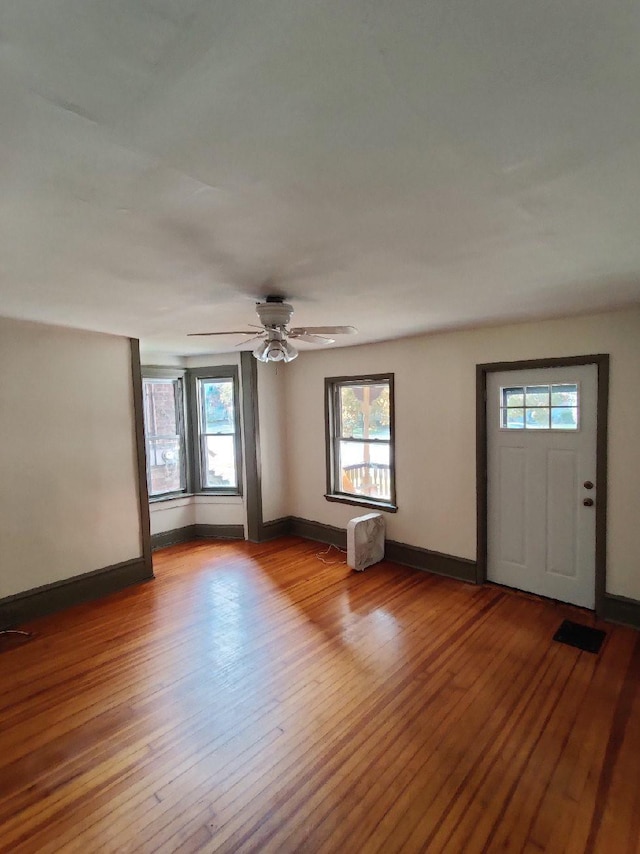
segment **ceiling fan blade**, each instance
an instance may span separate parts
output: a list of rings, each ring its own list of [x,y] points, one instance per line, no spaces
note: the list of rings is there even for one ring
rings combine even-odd
[[[335,342],[335,339],[329,337],[306,333],[300,334],[295,334],[291,332],[288,337],[297,340],[306,341],[304,342],[319,344],[330,344]]]
[[[299,327],[289,330],[289,333],[298,337],[305,334],[335,335],[340,334],[357,334],[357,329],[352,326],[321,326],[313,327]]]
[[[250,338],[237,343],[234,347],[241,347],[257,339],[262,339],[264,338],[264,334],[258,334],[254,335]]]
[[[207,336],[230,335],[235,335],[239,334],[244,335],[253,335],[255,334],[253,330],[240,330],[242,331],[235,330],[237,331],[218,332],[196,333],[188,333],[189,337]]]

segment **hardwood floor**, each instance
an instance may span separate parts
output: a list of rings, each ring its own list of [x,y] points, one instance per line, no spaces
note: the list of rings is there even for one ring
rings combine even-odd
[[[588,613],[490,586],[481,588],[384,563],[356,575],[333,555],[315,556],[324,547],[292,537],[261,545],[202,542],[165,549],[155,555],[155,581],[33,623],[35,637],[26,643],[0,639],[0,852],[412,852],[416,851],[640,852],[640,634],[604,623],[606,643],[597,657],[550,640],[564,617],[593,622]]]

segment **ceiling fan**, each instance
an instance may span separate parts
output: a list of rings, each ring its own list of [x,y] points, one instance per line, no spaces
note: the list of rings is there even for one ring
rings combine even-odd
[[[256,311],[263,329],[258,333],[253,330],[238,330],[227,332],[190,333],[191,336],[246,335],[253,336],[240,344],[256,339],[260,339],[252,354],[261,362],[280,361],[289,362],[297,357],[298,352],[288,339],[297,339],[305,342],[324,345],[334,343],[333,335],[352,334],[358,333],[354,326],[287,327],[294,308],[280,296],[270,295],[264,301],[256,304]]]

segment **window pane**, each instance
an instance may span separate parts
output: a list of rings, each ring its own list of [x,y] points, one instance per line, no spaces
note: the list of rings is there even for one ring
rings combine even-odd
[[[204,438],[204,486],[209,488],[216,487],[237,487],[237,478],[235,464],[235,437],[231,435],[209,435]]]
[[[352,384],[339,386],[339,425],[340,435],[344,437],[390,439],[390,410],[389,387],[388,382],[379,384]]]
[[[147,380],[143,381],[145,432],[147,436],[174,436],[178,434],[178,430],[176,397],[179,387],[177,382],[173,380]]]
[[[182,421],[179,414],[182,403],[181,381],[174,379],[154,379],[148,378],[143,380],[144,421],[146,445],[149,495],[153,497],[168,492],[179,492],[185,489],[185,471],[183,458]]]
[[[578,412],[577,407],[566,407],[562,408],[552,408],[551,413],[551,425],[553,429],[558,429],[577,430],[578,426]]]
[[[500,426],[504,429],[578,429],[578,384],[557,383],[550,385],[537,385],[524,387],[509,387],[501,388]]]
[[[576,384],[556,384],[551,386],[551,402],[552,406],[569,406],[576,407],[578,404],[578,388]]]
[[[183,479],[183,468],[181,456],[181,442],[179,437],[173,438],[150,438],[147,442],[147,450],[148,458],[147,463],[149,475],[149,495],[154,496],[168,492],[179,491],[184,488]]]
[[[524,429],[524,408],[511,408],[501,410],[502,415],[501,426],[510,429]]]
[[[524,404],[524,389],[521,387],[514,387],[512,388],[506,388],[502,389],[503,400],[502,401],[502,405],[506,407],[522,407]]]
[[[340,482],[336,484],[336,490],[359,496],[390,500],[391,496],[390,457],[390,446],[385,443],[352,442],[341,440],[339,444],[339,456],[338,465]]]
[[[212,433],[233,434],[235,430],[234,417],[234,403],[233,382],[230,378],[220,380],[201,380],[201,394],[204,424],[203,433]]]
[[[549,429],[549,414],[550,410],[547,408],[532,408],[526,410],[526,429]]]
[[[549,385],[541,385],[539,386],[528,386],[526,389],[526,407],[532,407],[549,406]]]

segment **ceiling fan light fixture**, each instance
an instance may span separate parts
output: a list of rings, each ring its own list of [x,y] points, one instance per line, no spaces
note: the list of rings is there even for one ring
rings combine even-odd
[[[298,355],[298,351],[286,340],[281,342],[283,347],[284,353],[284,361],[287,362],[293,361]]]
[[[253,354],[256,359],[264,363],[271,362],[289,362],[293,360],[298,356],[298,352],[288,341],[278,338],[271,338],[261,342],[253,351]]]
[[[277,362],[284,361],[285,355],[284,349],[280,341],[269,341],[266,353],[266,361]]]
[[[265,362],[269,361],[267,353],[269,341],[263,340],[256,347],[253,351],[253,355],[258,361]]]

